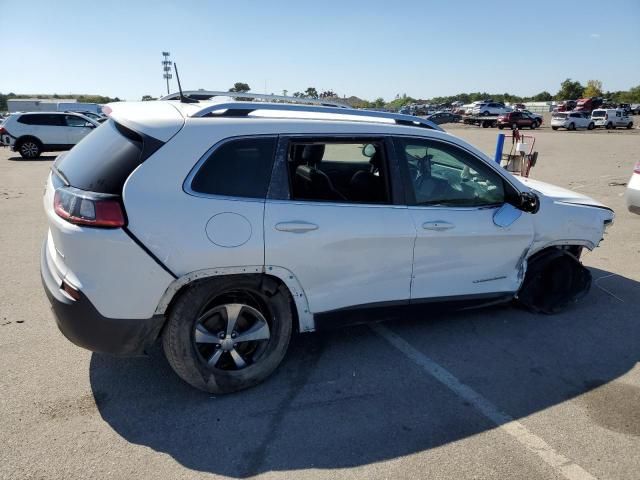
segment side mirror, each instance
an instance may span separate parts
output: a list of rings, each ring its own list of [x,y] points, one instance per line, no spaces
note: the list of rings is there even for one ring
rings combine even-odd
[[[540,202],[538,197],[535,193],[531,192],[522,192],[519,197],[519,205],[516,207],[525,212],[534,214],[538,212],[540,206]]]

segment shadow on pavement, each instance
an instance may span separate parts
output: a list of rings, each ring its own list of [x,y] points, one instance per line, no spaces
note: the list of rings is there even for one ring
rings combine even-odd
[[[147,358],[122,359],[93,354],[90,367],[90,379],[95,400],[102,418],[125,440],[167,453],[187,468],[235,477],[245,477],[269,471],[341,468],[363,465],[416,453],[492,429],[494,425],[365,326],[296,337],[284,363],[265,384],[234,395],[216,397],[198,392],[180,381],[170,369],[158,348]],[[616,379],[630,370],[639,359],[640,317],[640,283],[592,268],[595,283],[589,295],[567,312],[553,316],[535,315],[515,308],[505,307],[410,319],[386,325],[516,420],[573,398]],[[615,430],[615,425],[603,425]]]
[[[26,159],[18,155],[17,156],[9,157],[8,159],[9,161],[24,162],[33,162],[48,161],[52,161],[56,159],[58,155],[45,155],[30,159]]]

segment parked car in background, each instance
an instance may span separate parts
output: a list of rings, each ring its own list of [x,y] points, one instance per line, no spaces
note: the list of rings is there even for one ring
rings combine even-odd
[[[520,103],[517,103],[512,105],[512,108],[516,110],[522,110],[526,109],[526,106],[524,104]]]
[[[552,113],[551,126],[553,130],[557,130],[560,128],[566,128],[567,130],[586,129],[592,130],[591,129],[595,128],[595,123],[593,122],[588,114],[581,112],[556,112]]]
[[[455,123],[460,122],[462,118],[461,115],[456,114],[449,112],[437,112],[427,116],[426,119],[438,124]]]
[[[635,115],[640,115],[640,104],[631,104],[631,113]]]
[[[532,112],[526,109],[522,109],[521,112],[526,114],[536,119],[538,123],[538,126],[542,126],[544,119],[543,115],[535,113]]]
[[[631,104],[627,103],[621,103],[616,107],[625,111],[625,113],[630,114],[631,114]]]
[[[100,124],[96,121],[82,114],[69,112],[29,112],[11,114],[0,127],[0,143],[10,147],[26,159],[37,158],[43,152],[69,150]]]
[[[250,387],[267,378],[282,362],[294,331],[309,332],[327,326],[406,315],[406,308],[431,307],[437,302],[460,301],[463,307],[518,301],[532,310],[550,313],[569,306],[589,289],[591,274],[578,260],[583,249],[596,249],[614,216],[613,210],[584,195],[530,179],[516,178],[479,150],[423,119],[410,123],[396,115],[345,109],[276,103],[155,101],[111,104],[110,119],[54,163],[47,178],[43,204],[49,228],[40,255],[42,282],[60,328],[70,341],[90,350],[120,354],[140,354],[160,339],[169,364],[183,381],[206,392],[227,393]]]
[[[472,111],[472,114],[477,115],[485,116],[492,115],[498,115],[512,111],[511,107],[506,107],[503,103],[493,102],[492,103],[480,104],[475,106]]]
[[[539,125],[537,119],[523,112],[519,111],[512,111],[498,116],[497,123],[497,127],[500,129],[507,127],[513,128],[512,129],[525,127],[533,129],[537,128]]]
[[[629,211],[633,213],[640,214],[640,160],[635,166],[631,177],[627,185],[625,196],[625,200]]]
[[[576,106],[577,103],[576,100],[563,100],[555,107],[554,111],[561,112],[569,111],[573,110]]]
[[[595,109],[600,108],[603,104],[604,100],[600,97],[592,97],[588,98],[582,98],[577,101],[576,106],[573,110],[580,112],[591,113]]]
[[[597,109],[592,112],[591,118],[596,127],[603,127],[607,129],[624,128],[629,129],[633,127],[633,120],[625,110],[620,108],[616,109]]]

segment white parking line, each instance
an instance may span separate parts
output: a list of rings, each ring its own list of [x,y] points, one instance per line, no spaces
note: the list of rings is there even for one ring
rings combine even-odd
[[[477,410],[528,449],[539,457],[559,474],[570,480],[596,480],[596,478],[573,461],[557,452],[541,438],[532,433],[522,424],[500,410],[486,398],[459,380],[447,370],[412,346],[399,336],[381,324],[374,324],[369,327],[380,336],[418,365],[425,371],[460,397],[474,406]]]

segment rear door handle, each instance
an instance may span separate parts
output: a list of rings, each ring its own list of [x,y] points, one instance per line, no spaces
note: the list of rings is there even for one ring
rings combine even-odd
[[[444,221],[432,221],[423,223],[423,229],[437,231],[443,231],[455,228],[454,224]]]
[[[275,225],[276,230],[285,232],[300,233],[304,233],[316,230],[320,227],[317,225],[312,223],[301,221],[292,221],[290,222],[280,222]]]

